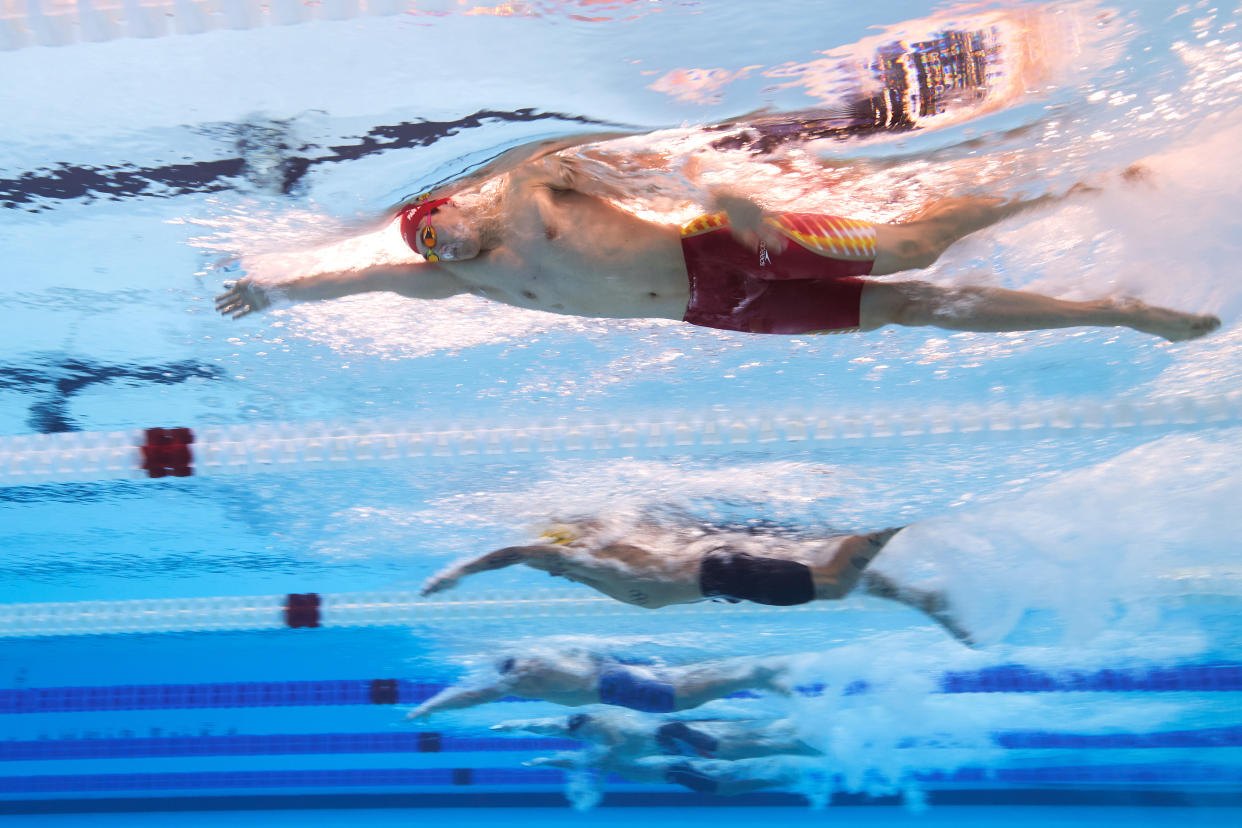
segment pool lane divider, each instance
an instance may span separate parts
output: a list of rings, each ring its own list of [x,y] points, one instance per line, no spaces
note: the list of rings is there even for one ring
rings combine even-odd
[[[35,485],[54,482],[274,473],[390,465],[407,467],[437,463],[497,462],[506,457],[677,456],[735,448],[779,445],[824,446],[896,441],[903,444],[946,439],[1041,439],[1073,433],[1164,432],[1242,425],[1242,391],[1210,396],[1189,396],[1143,401],[1124,400],[926,407],[903,410],[837,410],[829,414],[782,413],[778,414],[664,412],[659,418],[470,428],[418,429],[405,422],[293,423],[192,427],[154,427],[135,432],[78,432],[0,437],[0,485]]]
[[[74,793],[131,790],[155,791],[278,788],[381,787],[562,786],[567,780],[563,770],[462,767],[457,768],[219,771],[101,774],[57,774],[0,777],[0,795]],[[1195,763],[1167,762],[1159,763],[1099,764],[996,768],[969,766],[947,771],[935,770],[914,771],[909,776],[922,787],[934,789],[967,787],[1002,788],[1068,785],[1097,785],[1147,788],[1165,786],[1210,786],[1236,790],[1242,783],[1242,766],[1234,764],[1211,765]],[[611,784],[649,786],[653,783],[632,783],[610,774],[606,780]]]
[[[109,738],[19,740],[0,741],[0,761],[45,761],[226,756],[401,754],[509,752],[541,753],[582,749],[583,742],[564,738],[512,737],[460,737],[433,731],[396,733],[390,732],[256,734]],[[1067,733],[1044,731],[1004,731],[991,734],[994,745],[1006,750],[1114,750],[1242,747],[1242,725],[1201,729],[1142,733]],[[896,745],[900,749],[926,749],[934,746],[910,738]]]
[[[13,715],[138,710],[311,707],[420,704],[445,689],[448,685],[397,678],[232,682],[188,684],[74,686],[0,689],[0,713]],[[1242,662],[1216,662],[1135,669],[1109,668],[1089,671],[1069,670],[1042,670],[1016,663],[966,671],[946,671],[939,676],[937,692],[944,694],[1041,693],[1095,693],[1242,692]],[[841,689],[847,696],[869,692],[866,682],[855,681]],[[796,688],[804,696],[819,696],[826,691],[825,685],[807,685]],[[744,690],[728,698],[757,698],[756,694]],[[507,696],[505,702],[530,701]]]
[[[423,598],[417,591],[405,590],[321,594],[313,592],[273,595],[0,604],[0,638],[183,632],[343,629],[348,628],[400,627],[471,620],[566,618],[613,619],[653,619],[653,612],[573,587],[499,592],[465,592]],[[1242,597],[1242,578],[1236,572],[1189,569],[1170,571],[1158,579],[1145,597],[1166,603],[1221,600],[1235,602]],[[697,619],[763,615],[767,616],[870,612],[881,608],[881,603],[849,604],[821,601],[786,607],[775,607],[746,603],[728,605],[706,602],[673,605],[659,609],[660,618]]]
[[[70,3],[59,0],[25,0],[0,5],[0,52],[35,46],[60,47],[80,42],[93,43],[126,38],[148,39],[177,35],[195,35],[217,30],[234,31],[321,21],[338,22],[360,17],[387,16],[421,12],[419,0],[327,0],[310,4],[294,0],[148,0],[139,3],[114,0],[80,0]]]
[[[403,753],[413,754],[479,752],[543,752],[581,749],[583,743],[567,739],[519,737],[460,737],[433,732],[305,733],[146,737],[90,739],[48,739],[17,741],[0,741],[0,761],[51,761],[66,760],[278,755],[378,754]],[[1242,727],[1239,733],[1197,736],[1190,734],[1142,734],[1138,736],[1161,742],[1150,746],[1242,746]],[[1135,744],[1146,746],[1141,737]]]

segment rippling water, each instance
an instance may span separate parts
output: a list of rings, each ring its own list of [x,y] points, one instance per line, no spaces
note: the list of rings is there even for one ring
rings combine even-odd
[[[582,2],[481,5],[443,2],[392,15],[144,38],[0,51],[7,129],[0,143],[0,247],[8,276],[0,289],[0,434],[98,431],[164,425],[395,418],[420,425],[633,417],[676,410],[833,412],[973,404],[1168,399],[1238,388],[1238,289],[1242,50],[1237,9],[1205,4],[910,4]],[[1174,427],[1162,430],[978,440],[966,437],[613,459],[530,461],[226,479],[0,489],[5,602],[413,588],[451,559],[527,539],[552,517],[600,512],[618,528],[647,517],[783,532],[856,531],[913,523],[881,561],[884,569],[944,590],[990,646],[969,652],[906,608],[854,598],[837,614],[686,619],[492,620],[336,637],[323,649],[264,634],[9,644],[0,672],[6,687],[338,677],[360,670],[439,681],[488,668],[498,650],[583,646],[675,662],[736,655],[797,654],[805,679],[830,686],[819,698],[724,703],[711,715],[792,714],[842,775],[841,790],[916,793],[914,770],[1120,762],[1114,755],[1001,753],[989,734],[1017,729],[1126,734],[1238,725],[1222,694],[948,696],[933,691],[940,672],[1012,664],[1071,671],[1237,661],[1238,429]],[[708,186],[725,184],[776,204],[893,222],[935,199],[969,192],[1031,197],[1085,183],[1095,189],[989,229],[957,245],[924,277],[940,284],[992,284],[1078,299],[1120,294],[1222,316],[1223,330],[1204,340],[1172,346],[1126,331],[1084,329],[999,335],[892,329],[860,337],[755,338],[660,321],[574,319],[461,298],[429,304],[371,295],[229,323],[210,311],[224,256],[272,281],[318,266],[408,256],[382,215],[401,198],[464,173],[524,142],[603,131],[632,134],[567,150],[635,193],[623,207],[672,220],[698,207]],[[247,712],[212,711],[213,733],[312,728],[299,710],[270,725]],[[462,595],[543,588],[547,576],[511,569],[462,587]],[[139,714],[100,723],[81,715],[60,739],[157,727]],[[327,717],[320,730],[390,727],[392,709]],[[435,724],[451,733],[476,734],[506,714],[486,707]],[[36,716],[21,716],[1,738],[34,740],[51,734]],[[1233,761],[1187,749],[1165,757],[1189,766]],[[165,715],[187,733],[200,725],[194,712]],[[931,739],[952,750],[911,749]]]

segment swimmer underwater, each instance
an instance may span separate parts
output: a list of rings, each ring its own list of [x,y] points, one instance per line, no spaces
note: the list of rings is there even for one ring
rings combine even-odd
[[[1051,196],[1015,201],[978,197],[951,198],[933,203],[907,222],[882,225],[826,215],[768,211],[747,198],[723,192],[713,194],[712,212],[679,227],[641,219],[610,203],[608,187],[561,154],[530,158],[491,180],[499,186],[485,188],[476,182],[449,197],[423,197],[398,211],[402,239],[424,260],[315,273],[268,288],[246,276],[216,298],[216,310],[235,319],[269,308],[277,296],[298,304],[382,290],[426,300],[471,294],[517,307],[586,317],[671,319],[706,327],[750,333],[794,335],[874,330],[892,324],[989,333],[1083,326],[1123,326],[1178,342],[1215,331],[1220,319],[1151,306],[1133,299],[1067,301],[1032,293],[988,287],[944,287],[921,281],[875,281],[867,278],[930,267],[955,241],[1015,214],[1056,200]]]
[[[790,676],[796,660],[790,656],[739,657],[679,665],[649,665],[622,661],[577,647],[557,652],[503,657],[495,665],[495,677],[483,682],[447,687],[409,712],[405,720],[422,719],[442,711],[463,709],[493,702],[509,696],[541,700],[572,707],[599,704],[611,705],[649,713],[664,713],[691,709],[742,690],[761,690],[787,695],[794,690]]]
[[[975,646],[974,636],[953,617],[947,598],[939,592],[902,586],[876,571],[864,571],[900,531],[901,527],[863,534],[841,535],[786,544],[773,537],[762,538],[723,531],[706,531],[692,538],[647,524],[615,538],[593,520],[574,523],[557,524],[539,538],[543,543],[503,548],[457,563],[431,578],[421,590],[424,597],[452,588],[464,577],[521,564],[583,584],[617,600],[650,609],[714,599],[734,603],[744,601],[773,606],[792,606],[818,600],[842,600],[861,584],[862,592],[905,604],[925,614],[966,646]]]

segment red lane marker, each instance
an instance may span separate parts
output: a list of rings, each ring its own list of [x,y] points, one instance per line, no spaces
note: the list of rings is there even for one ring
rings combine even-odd
[[[284,608],[286,625],[291,628],[316,628],[320,626],[320,596],[316,593],[309,593],[305,594],[288,594]]]
[[[193,456],[190,446],[194,441],[193,432],[188,428],[150,428],[145,431],[147,443],[141,447],[143,462],[141,468],[147,471],[149,478],[159,478],[167,476],[185,477],[193,474],[192,464]]]

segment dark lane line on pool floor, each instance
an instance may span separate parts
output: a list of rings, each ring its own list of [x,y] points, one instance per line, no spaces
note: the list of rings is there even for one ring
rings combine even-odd
[[[298,144],[290,135],[292,121],[229,126],[239,156],[208,161],[145,167],[126,165],[85,166],[63,163],[0,180],[0,207],[39,213],[54,206],[48,203],[89,197],[116,200],[131,198],[169,198],[192,193],[211,193],[243,186],[261,176],[265,187],[283,194],[293,194],[308,171],[316,165],[355,160],[393,150],[428,146],[465,130],[477,129],[490,124],[553,121],[613,128],[632,128],[628,126],[581,116],[526,108],[512,111],[482,110],[453,121],[414,121],[374,127],[353,142],[322,147],[307,143]],[[257,156],[274,169],[260,172],[253,158]],[[271,164],[273,153],[278,160]]]
[[[0,365],[0,389],[40,395],[29,407],[27,423],[33,431],[42,434],[62,433],[81,430],[70,415],[68,409],[71,398],[80,391],[100,383],[121,382],[131,385],[173,385],[193,379],[218,379],[222,377],[222,369],[193,359],[154,365],[108,364],[72,357],[60,357],[25,365]]]

